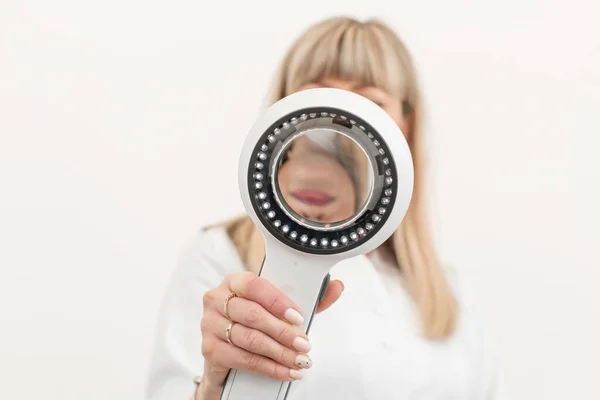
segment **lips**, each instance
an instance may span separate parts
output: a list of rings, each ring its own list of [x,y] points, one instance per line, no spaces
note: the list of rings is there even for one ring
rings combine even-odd
[[[333,202],[334,198],[326,193],[319,191],[306,189],[304,190],[298,190],[293,192],[292,195],[293,197],[302,202],[309,205],[324,206],[332,202]]]

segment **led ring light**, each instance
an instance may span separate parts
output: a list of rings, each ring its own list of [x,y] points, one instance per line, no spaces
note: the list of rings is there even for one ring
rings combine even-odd
[[[411,154],[404,136],[392,118],[375,103],[355,93],[338,89],[318,88],[292,94],[269,107],[250,130],[242,150],[239,167],[239,184],[242,200],[248,213],[262,233],[265,241],[266,255],[259,275],[268,280],[297,304],[305,318],[303,329],[308,333],[316,307],[329,281],[329,271],[338,261],[372,251],[390,237],[400,224],[408,208],[412,195],[414,176]],[[293,140],[309,132],[328,131],[343,135],[359,146],[367,157],[370,171],[369,192],[365,202],[354,216],[335,223],[325,224],[308,220],[286,205],[279,190],[277,176],[285,151]],[[248,371],[231,369],[227,377],[221,400],[284,400],[295,383],[277,381]]]

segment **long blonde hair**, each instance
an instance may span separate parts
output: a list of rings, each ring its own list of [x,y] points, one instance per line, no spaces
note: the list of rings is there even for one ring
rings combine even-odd
[[[291,45],[280,66],[275,81],[269,104],[274,102],[296,91],[302,86],[329,77],[354,80],[381,88],[401,99],[405,116],[410,118],[412,128],[407,137],[414,161],[415,182],[412,200],[401,226],[383,246],[390,250],[403,274],[420,315],[424,336],[430,339],[444,339],[450,337],[455,329],[457,317],[457,302],[435,253],[432,240],[427,228],[425,197],[424,145],[422,131],[422,104],[414,66],[410,54],[402,41],[388,26],[377,20],[362,22],[346,17],[338,17],[325,20],[310,27]],[[264,256],[264,243],[260,233],[248,215],[226,222],[226,228],[243,261],[251,271],[258,272]]]

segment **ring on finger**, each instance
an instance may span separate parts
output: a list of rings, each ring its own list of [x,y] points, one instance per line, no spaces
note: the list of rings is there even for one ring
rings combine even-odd
[[[236,323],[235,322],[231,322],[225,331],[225,336],[228,343],[234,346],[236,345],[231,341],[231,331],[233,327]]]
[[[231,299],[238,296],[236,294],[232,292],[231,292],[225,300],[224,303],[224,313],[225,317],[231,321],[233,321],[232,320],[228,313],[228,304]]]

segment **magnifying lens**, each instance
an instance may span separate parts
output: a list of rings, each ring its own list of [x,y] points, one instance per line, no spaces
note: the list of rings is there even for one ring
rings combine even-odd
[[[403,134],[390,116],[375,103],[355,93],[338,89],[318,88],[301,91],[284,98],[267,109],[250,130],[241,153],[239,167],[239,187],[244,206],[264,237],[266,255],[259,275],[272,283],[298,305],[305,318],[303,329],[308,333],[317,306],[328,286],[330,269],[342,260],[372,251],[390,237],[404,218],[412,196],[414,175],[411,153]],[[279,381],[246,371],[231,369],[227,377],[221,400],[282,400],[286,398],[292,383]]]

